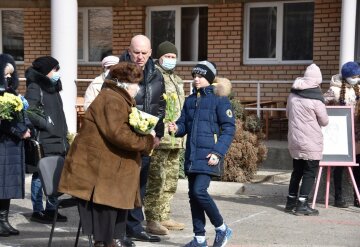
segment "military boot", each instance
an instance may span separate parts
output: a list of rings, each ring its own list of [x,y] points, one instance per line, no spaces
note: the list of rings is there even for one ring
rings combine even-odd
[[[185,228],[185,224],[183,223],[181,223],[171,219],[168,220],[162,221],[161,220],[160,224],[165,227],[169,230],[183,230]]]
[[[303,215],[310,216],[315,216],[319,215],[319,211],[315,209],[312,209],[308,204],[308,200],[306,199],[301,201],[299,200],[297,201],[297,205],[294,214],[299,216]]]
[[[167,235],[169,234],[169,230],[165,227],[161,225],[158,221],[153,221],[149,220],[151,221],[147,221],[147,225],[146,230],[149,234],[150,233],[157,235]]]

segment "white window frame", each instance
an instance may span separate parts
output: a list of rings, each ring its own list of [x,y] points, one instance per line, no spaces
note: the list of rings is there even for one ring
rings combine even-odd
[[[296,3],[315,2],[312,0],[304,0],[302,1],[287,1],[265,2],[249,3],[245,3],[244,12],[244,33],[243,42],[244,46],[243,55],[243,60],[244,64],[308,64],[313,62],[313,60],[282,60],[282,51],[283,29],[283,21],[284,3]],[[249,58],[249,43],[250,21],[249,22],[250,14],[250,9],[257,7],[277,7],[277,13],[276,36],[276,54],[275,58]]]
[[[112,11],[112,7],[79,7],[78,9],[78,13],[82,13],[83,19],[83,59],[78,59],[78,63],[80,64],[91,65],[97,65],[101,64],[101,61],[89,61],[89,20],[88,16],[89,10],[102,9],[107,9]]]
[[[146,10],[146,26],[145,24],[146,32],[146,36],[150,38],[151,36],[151,12],[154,11],[175,11],[175,45],[177,48],[178,52],[177,63],[181,65],[194,65],[198,63],[198,61],[182,61],[181,58],[181,8],[193,8],[204,7],[208,7],[208,5],[175,5],[171,6],[155,6],[147,7]],[[198,40],[193,41],[198,43]],[[153,57],[156,54],[152,54]]]
[[[3,52],[3,45],[2,40],[3,36],[2,23],[2,15],[3,11],[11,11],[13,10],[22,11],[24,15],[24,13],[23,9],[19,8],[0,8],[0,54],[4,53]],[[18,64],[24,64],[24,61],[15,61],[17,65]],[[24,47],[23,48],[25,54],[25,42],[24,44]]]

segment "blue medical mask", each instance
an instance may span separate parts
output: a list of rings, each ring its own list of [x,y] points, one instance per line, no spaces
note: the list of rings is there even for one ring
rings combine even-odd
[[[166,70],[173,70],[175,68],[177,60],[172,58],[164,58],[163,57],[161,66]]]
[[[54,71],[51,78],[50,78],[53,85],[56,85],[58,80],[60,79],[60,72],[56,71]]]

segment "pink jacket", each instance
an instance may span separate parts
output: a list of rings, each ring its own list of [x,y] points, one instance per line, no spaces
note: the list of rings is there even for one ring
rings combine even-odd
[[[296,159],[315,160],[322,160],[323,142],[323,137],[321,129],[321,126],[326,126],[328,123],[328,117],[325,105],[321,100],[302,97],[294,93],[291,93],[288,98],[287,105],[288,127],[288,147],[291,157]],[[301,91],[305,89],[317,88],[319,84],[311,84],[304,86],[303,83],[303,78],[298,78],[294,83],[292,87],[293,89],[297,89]],[[299,83],[303,84],[299,88]]]

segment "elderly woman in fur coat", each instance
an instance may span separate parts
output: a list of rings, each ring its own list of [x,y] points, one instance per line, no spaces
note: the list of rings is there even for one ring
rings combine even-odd
[[[79,205],[80,217],[83,225],[84,233],[88,235],[93,234],[95,241],[95,246],[122,246],[121,242],[125,233],[125,223],[128,209],[141,206],[140,193],[140,170],[141,154],[149,154],[153,146],[155,133],[147,135],[141,135],[136,133],[129,124],[129,115],[135,105],[135,97],[139,89],[138,83],[142,80],[142,70],[135,63],[121,62],[119,64],[112,66],[109,73],[111,78],[104,81],[104,87],[86,111],[83,124],[69,151],[61,177],[59,191],[79,198]]]
[[[291,176],[289,187],[289,192],[285,209],[286,212],[293,212],[297,215],[319,215],[318,210],[310,208],[308,204],[308,197],[313,186],[317,169],[322,158],[323,144],[323,137],[321,127],[327,125],[329,120],[324,102],[324,98],[319,87],[322,81],[322,75],[319,67],[315,64],[311,64],[306,70],[304,76],[296,79],[292,86],[290,94],[288,98],[286,111],[288,118],[288,147],[290,154],[293,159],[293,170]]]
[[[30,130],[31,124],[22,110],[19,115],[11,120],[1,119],[0,128],[0,210],[0,237],[5,237],[11,235],[18,235],[19,231],[13,228],[8,221],[9,208],[11,199],[20,199],[24,198],[25,188],[25,180],[24,147],[23,140],[30,137]],[[7,93],[17,95],[16,90],[19,83],[17,75],[15,61],[10,55],[4,54],[0,54],[0,95]]]
[[[174,132],[177,137],[187,136],[184,168],[188,177],[189,187],[189,195],[193,226],[193,231],[195,235],[192,241],[185,245],[186,247],[197,246],[207,246],[205,234],[205,214],[208,216],[215,229],[216,236],[213,245],[215,247],[225,246],[232,234],[232,230],[225,224],[221,214],[210,194],[207,191],[213,176],[220,176],[223,169],[222,161],[233,139],[235,132],[235,120],[233,114],[232,107],[227,95],[218,95],[231,91],[226,89],[224,80],[215,79],[216,73],[216,67],[214,63],[207,61],[202,61],[194,67],[192,71],[194,91],[185,101],[180,118],[174,123],[169,123],[169,131]]]

